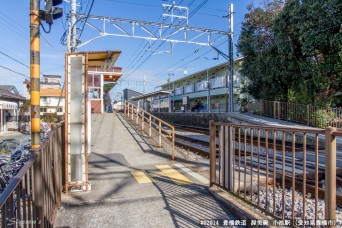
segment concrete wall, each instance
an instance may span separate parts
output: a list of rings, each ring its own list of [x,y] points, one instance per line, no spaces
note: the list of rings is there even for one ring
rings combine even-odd
[[[152,114],[171,124],[175,124],[191,126],[195,127],[208,128],[209,128],[209,121],[211,120],[223,122],[229,122],[230,120],[229,116],[225,113],[154,113]]]
[[[213,120],[216,122],[226,122],[238,124],[259,125],[261,123],[249,120],[244,116],[239,116],[239,113],[227,114],[229,113],[152,113],[157,117],[171,124],[176,124],[202,128],[209,128],[209,121]],[[314,144],[314,134],[309,134],[308,132],[307,136],[307,140],[308,144]],[[303,138],[303,133],[296,133],[296,142],[298,143],[302,142]],[[292,133],[286,133],[285,138],[286,142],[292,142]],[[276,131],[276,139],[280,141],[282,140],[282,131]],[[269,130],[268,134],[268,138],[273,140],[273,131]],[[260,132],[260,135],[263,139],[265,136],[265,130],[262,129]],[[320,141],[324,143],[324,135],[319,135]],[[247,129],[247,135],[250,136],[250,129]],[[254,136],[258,135],[257,134],[257,130],[254,130]],[[241,133],[244,134],[244,129],[241,129]],[[265,125],[261,125],[262,127],[266,127]],[[281,128],[281,126],[278,127]]]

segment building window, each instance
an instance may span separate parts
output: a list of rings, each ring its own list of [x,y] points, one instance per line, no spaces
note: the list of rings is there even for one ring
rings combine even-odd
[[[40,112],[47,112],[47,108],[40,108]]]
[[[89,88],[88,97],[90,99],[100,99],[101,89],[99,88]]]
[[[57,112],[63,112],[63,108],[57,108]]]

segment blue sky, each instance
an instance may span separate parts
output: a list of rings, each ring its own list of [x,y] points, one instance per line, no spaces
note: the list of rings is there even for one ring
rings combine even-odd
[[[143,91],[143,79],[145,75],[145,92],[153,91],[155,87],[166,82],[168,78],[168,73],[173,74],[173,80],[184,76],[185,68],[190,74],[195,72],[221,63],[225,60],[221,57],[217,60],[211,60],[217,57],[217,53],[210,47],[201,47],[191,44],[175,44],[172,54],[157,54],[151,55],[151,50],[155,50],[159,46],[158,51],[170,51],[170,44],[166,42],[160,46],[160,41],[149,43],[142,39],[114,37],[102,37],[80,48],[79,51],[121,50],[122,54],[115,65],[123,68],[124,74],[120,83],[111,92],[112,98],[117,98],[125,87],[139,91]],[[5,1],[0,9],[0,29],[3,33],[0,40],[0,84],[14,84],[21,93],[23,89],[22,83],[26,76],[29,77],[29,29],[29,0],[13,0]],[[227,15],[227,10],[230,3],[234,3],[234,39],[236,43],[247,5],[253,3],[253,0],[179,0],[175,0],[176,5],[187,6],[191,14],[201,3],[205,3],[189,20],[189,26],[227,31],[228,27],[227,18],[222,17]],[[163,4],[171,4],[172,0],[146,0],[142,1],[134,0],[95,0],[90,15],[105,16],[119,18],[135,19],[147,21],[162,22]],[[67,48],[59,42],[70,20],[66,17],[70,8],[70,3],[64,2],[62,6],[65,11],[62,19],[54,21],[51,33],[47,34],[41,30],[42,35],[41,42],[41,73],[46,74],[55,74],[64,76],[64,54]],[[83,14],[87,13],[92,0],[77,0],[81,7],[77,7],[77,11]],[[91,27],[85,26],[81,38],[81,43],[95,36]],[[227,39],[222,39],[213,45],[227,53]],[[1,67],[2,66],[15,71],[21,74],[14,73]],[[45,2],[41,0],[41,8]],[[255,5],[259,1],[254,1]],[[169,23],[169,19],[164,22]]]

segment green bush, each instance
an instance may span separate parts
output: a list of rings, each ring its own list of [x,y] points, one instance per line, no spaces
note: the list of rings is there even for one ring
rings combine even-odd
[[[49,123],[56,123],[58,119],[57,114],[58,113],[44,113],[42,119],[44,122]]]
[[[260,115],[260,110],[256,109],[253,111],[253,114]]]
[[[237,102],[240,106],[240,111],[243,112],[247,112],[248,110],[248,102],[247,98],[239,98],[238,97]]]
[[[327,127],[336,117],[336,115],[333,111],[329,110],[326,110],[322,109],[314,112],[312,116],[313,124],[314,127],[323,128]]]

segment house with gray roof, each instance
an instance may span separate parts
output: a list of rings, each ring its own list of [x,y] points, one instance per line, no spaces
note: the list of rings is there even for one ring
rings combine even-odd
[[[21,96],[15,86],[11,85],[0,85],[0,132],[5,132],[11,130],[17,130],[19,129],[18,125],[19,119],[19,108],[22,102],[26,101],[25,97]]]

